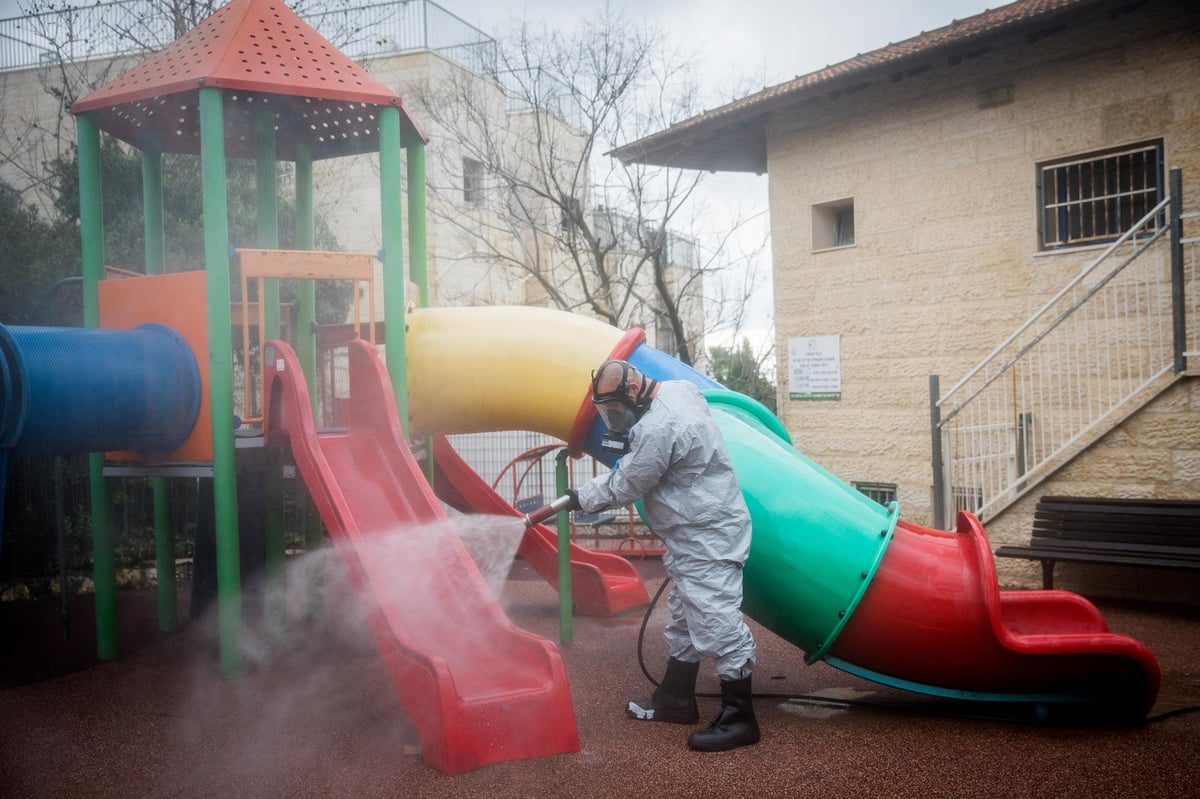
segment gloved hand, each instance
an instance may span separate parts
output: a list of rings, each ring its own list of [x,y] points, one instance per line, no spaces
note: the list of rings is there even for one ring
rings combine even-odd
[[[577,491],[572,488],[568,488],[565,493],[565,496],[569,497],[569,501],[565,509],[571,511],[581,510],[581,506],[578,497]]]

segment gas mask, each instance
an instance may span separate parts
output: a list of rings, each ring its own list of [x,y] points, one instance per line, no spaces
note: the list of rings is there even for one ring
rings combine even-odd
[[[629,396],[629,373],[634,370],[626,361],[610,360],[601,365],[592,375],[592,401],[605,424],[613,432],[619,434],[627,434],[649,407],[652,392],[655,381],[643,377],[642,384],[635,398]],[[618,385],[611,391],[599,392],[598,387],[600,376],[613,364],[621,365],[622,373]]]

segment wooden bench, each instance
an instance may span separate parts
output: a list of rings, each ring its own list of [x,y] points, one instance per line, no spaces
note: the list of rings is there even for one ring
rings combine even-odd
[[[1029,546],[1002,546],[995,550],[995,556],[1042,561],[1043,588],[1053,588],[1054,565],[1058,561],[1200,570],[1200,500],[1162,500],[1045,496],[1040,499],[1035,510],[1031,540]]]
[[[513,506],[515,510],[522,514],[527,514],[542,507],[546,504],[542,494],[536,494],[525,498],[517,499]]]

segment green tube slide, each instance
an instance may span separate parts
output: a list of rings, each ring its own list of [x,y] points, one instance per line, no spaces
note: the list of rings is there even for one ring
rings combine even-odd
[[[897,506],[882,507],[796,451],[780,422],[757,402],[734,392],[713,389],[703,392],[732,456],[753,519],[754,534],[744,580],[744,612],[763,625],[805,651],[808,664],[822,659],[849,620],[872,579],[894,533],[899,514]]]

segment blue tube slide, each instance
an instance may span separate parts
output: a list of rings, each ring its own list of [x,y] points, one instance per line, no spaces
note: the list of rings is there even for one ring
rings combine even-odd
[[[200,410],[201,390],[199,369],[189,346],[180,334],[164,325],[146,324],[127,330],[8,326],[0,325],[0,447],[17,453],[46,454],[129,450],[150,456],[167,454],[182,445],[191,432]]]

